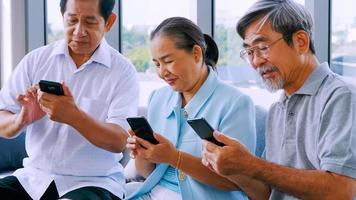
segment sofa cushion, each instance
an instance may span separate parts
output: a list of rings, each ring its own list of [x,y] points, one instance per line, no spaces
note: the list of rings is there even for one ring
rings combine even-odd
[[[22,163],[23,159],[23,158],[27,157],[27,154],[25,148],[25,133],[20,133],[16,138],[10,139],[0,138],[0,172],[8,171],[10,170],[14,170],[23,167]]]

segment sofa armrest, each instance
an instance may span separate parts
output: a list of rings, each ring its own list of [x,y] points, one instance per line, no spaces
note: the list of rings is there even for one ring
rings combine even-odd
[[[23,167],[22,162],[25,157],[27,157],[27,154],[25,148],[25,133],[21,133],[15,138],[10,139],[0,138],[0,173],[5,171],[14,170]]]

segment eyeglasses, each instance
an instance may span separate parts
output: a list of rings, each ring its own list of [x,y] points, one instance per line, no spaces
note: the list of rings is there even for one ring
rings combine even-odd
[[[268,58],[269,53],[271,46],[272,46],[282,39],[284,38],[282,37],[267,45],[257,45],[253,47],[244,49],[243,48],[240,52],[240,57],[247,62],[251,64],[253,61],[255,54],[257,57],[266,58],[264,59]]]

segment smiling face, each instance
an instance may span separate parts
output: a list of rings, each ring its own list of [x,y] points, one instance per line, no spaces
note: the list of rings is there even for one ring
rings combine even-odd
[[[268,49],[267,54],[263,56],[254,53],[253,57],[250,63],[255,70],[260,74],[268,90],[272,91],[276,91],[280,89],[284,89],[288,84],[292,84],[296,77],[294,76],[299,73],[293,73],[298,70],[298,66],[300,61],[300,56],[297,51],[293,47],[288,45],[283,39],[279,40],[282,36],[282,34],[274,31],[272,29],[267,21],[261,28],[258,20],[248,27],[245,32],[244,47],[247,48],[251,48],[269,46]]]
[[[204,64],[200,47],[196,45],[193,47],[192,52],[188,52],[185,50],[177,49],[173,40],[166,36],[157,36],[150,42],[150,49],[154,64],[156,65],[159,77],[165,81],[171,86],[173,90],[184,93],[189,93],[194,94],[200,87],[204,81],[206,77],[207,71],[207,66]]]
[[[112,25],[109,17],[107,24],[102,16],[101,16],[99,8],[99,0],[68,0],[66,7],[65,13],[63,13],[64,24],[67,42],[69,47],[70,53],[76,55],[90,56],[96,49],[99,45],[106,32],[110,29]]]

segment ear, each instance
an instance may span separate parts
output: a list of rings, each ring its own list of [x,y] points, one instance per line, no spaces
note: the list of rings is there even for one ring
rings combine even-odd
[[[193,48],[193,52],[192,50],[194,57],[194,58],[197,63],[202,61],[203,58],[202,51],[201,47],[198,45],[194,45]]]
[[[116,20],[117,16],[114,12],[108,17],[105,27],[106,28],[106,32],[109,32],[114,24]]]
[[[303,54],[308,52],[309,50],[310,40],[309,36],[307,32],[303,30],[300,30],[293,34],[293,45],[296,49],[299,52],[297,53]]]

